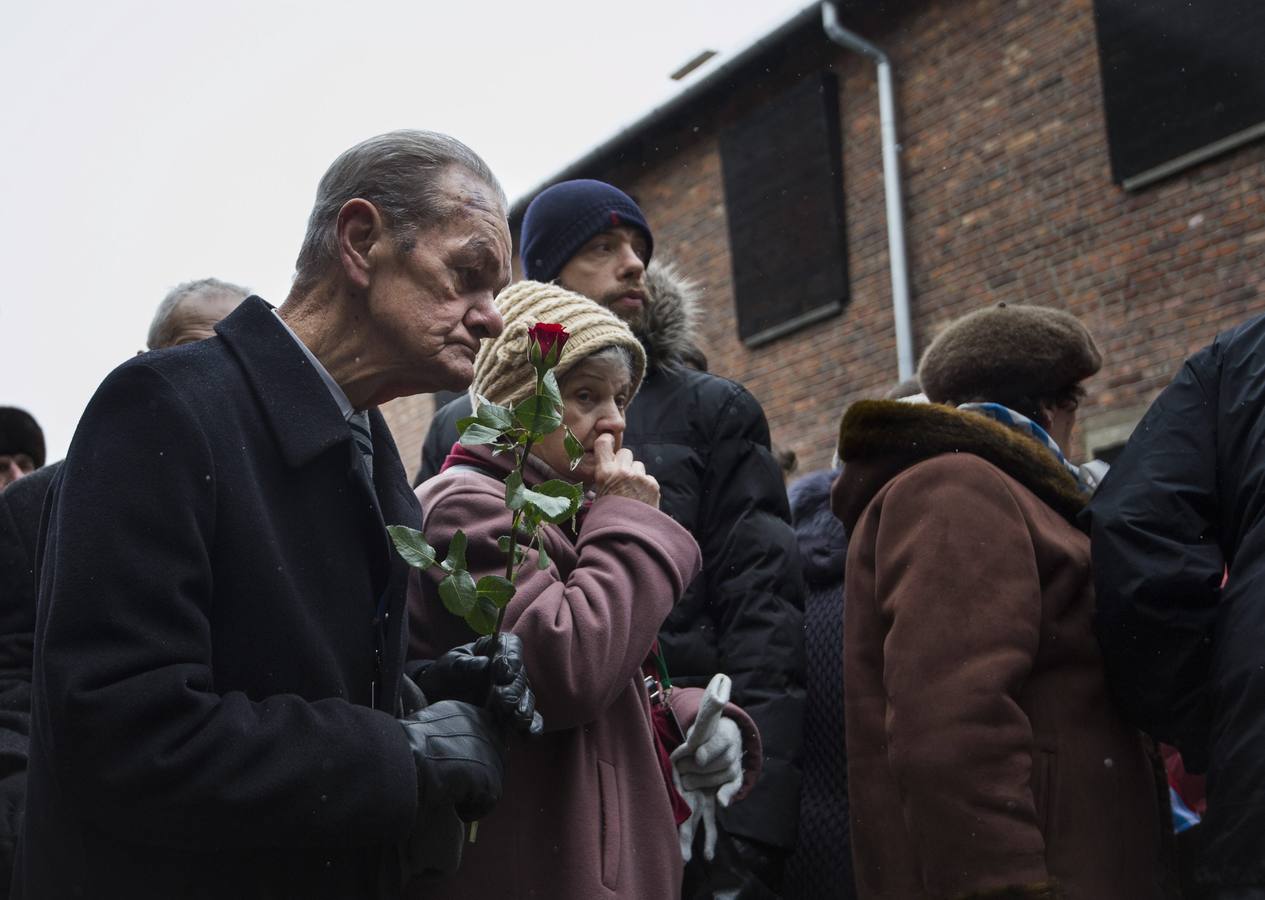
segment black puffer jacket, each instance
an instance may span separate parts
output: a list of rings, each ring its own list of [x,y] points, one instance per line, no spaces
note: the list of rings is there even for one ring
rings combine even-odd
[[[765,754],[762,778],[745,801],[721,812],[721,822],[728,832],[788,850],[795,844],[800,786],[800,755],[804,703],[803,580],[781,472],[770,451],[767,421],[757,401],[741,385],[686,365],[700,356],[691,339],[696,300],[692,286],[679,277],[671,265],[655,262],[647,271],[648,315],[639,335],[648,353],[648,373],[628,412],[624,443],[661,484],[661,508],[693,533],[703,551],[704,569],[666,621],[659,637],[673,680],[683,685],[704,686],[716,671],[733,678],[733,701],[750,714],[760,728]],[[436,473],[456,437],[455,422],[470,413],[470,399],[462,397],[439,410],[424,442],[419,482]]]
[[[1205,852],[1199,878],[1213,885],[1265,885],[1265,317],[1259,317],[1218,337],[1211,346],[1191,357],[1143,418],[1084,515],[1091,534],[1098,607],[1098,628],[1112,688],[1127,718],[1154,736],[1179,748],[1189,768],[1210,771]]]

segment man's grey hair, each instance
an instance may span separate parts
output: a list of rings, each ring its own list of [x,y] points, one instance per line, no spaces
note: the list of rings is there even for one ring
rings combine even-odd
[[[147,346],[150,351],[169,346],[176,339],[174,313],[185,303],[192,300],[212,299],[221,297],[240,300],[250,295],[251,291],[247,288],[215,278],[206,278],[185,282],[174,287],[161,301],[150,326],[147,337]]]
[[[379,210],[390,233],[405,253],[412,249],[415,231],[437,222],[453,211],[441,187],[440,176],[452,166],[463,168],[493,189],[503,209],[507,204],[505,192],[485,162],[467,146],[448,135],[420,130],[398,130],[367,139],[341,154],[322,177],[296,265],[295,288],[301,291],[310,289],[339,259],[337,220],[340,209],[348,201],[357,197],[370,202]]]

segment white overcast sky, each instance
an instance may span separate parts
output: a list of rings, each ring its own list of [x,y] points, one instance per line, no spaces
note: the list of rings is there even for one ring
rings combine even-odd
[[[429,128],[456,135],[486,158],[514,200],[808,5],[804,0],[639,0],[622,4],[559,0],[528,2],[331,2],[327,0],[217,0],[213,3],[125,0],[24,3],[0,0],[0,194],[6,213],[0,217],[0,404],[26,407],[44,426],[51,461],[64,455],[83,407],[108,371],[141,348],[153,310],[167,290],[181,281],[213,275],[246,285],[277,304],[284,298],[317,180],[338,152],[368,136],[401,127]],[[706,47],[722,53],[682,84],[667,75]]]

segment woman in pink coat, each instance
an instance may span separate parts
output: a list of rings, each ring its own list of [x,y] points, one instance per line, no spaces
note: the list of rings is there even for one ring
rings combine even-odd
[[[533,448],[524,476],[528,487],[554,477],[583,482],[590,495],[573,532],[569,524],[543,526],[548,565],[540,570],[536,552],[519,539],[527,555],[503,626],[521,637],[545,732],[536,738],[512,737],[503,800],[479,825],[476,843],[466,843],[457,874],[415,891],[426,898],[547,898],[563,900],[670,898],[679,896],[683,863],[677,827],[690,813],[672,782],[673,765],[686,788],[707,785],[689,796],[695,806],[741,798],[755,781],[760,765],[759,735],[749,717],[727,704],[708,753],[670,766],[666,753],[690,730],[705,692],[696,688],[667,690],[666,704],[656,713],[649,693],[666,687],[655,674],[656,636],[661,624],[700,568],[700,552],[690,533],[658,509],[659,485],[621,444],[625,411],[644,375],[645,355],[629,328],[597,303],[552,285],[520,281],[497,298],[506,330],[479,351],[472,391],[507,406],[531,393],[535,378],[526,358],[527,329],[538,322],[559,322],[570,334],[555,370],[565,406],[564,421],[586,450],[578,467],[570,473],[562,428]],[[442,559],[457,529],[467,534],[467,566],[474,577],[503,573],[506,559],[496,540],[510,530],[503,480],[513,466],[512,454],[493,455],[487,447],[456,446],[440,474],[418,487],[426,537]],[[410,596],[412,658],[429,658],[473,636],[463,621],[445,610],[436,588],[443,573],[437,567],[415,579]],[[684,733],[656,740],[656,720],[666,736],[673,713]],[[712,771],[699,776],[697,762]]]

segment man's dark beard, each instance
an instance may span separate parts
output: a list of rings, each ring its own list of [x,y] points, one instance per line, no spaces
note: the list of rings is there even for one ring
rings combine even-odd
[[[609,292],[601,298],[595,298],[599,304],[608,309],[612,309],[612,305],[629,292],[635,290],[643,294],[641,308],[630,315],[624,315],[616,313],[634,332],[640,335],[640,330],[645,322],[649,300],[644,284],[631,283],[623,285]]]

